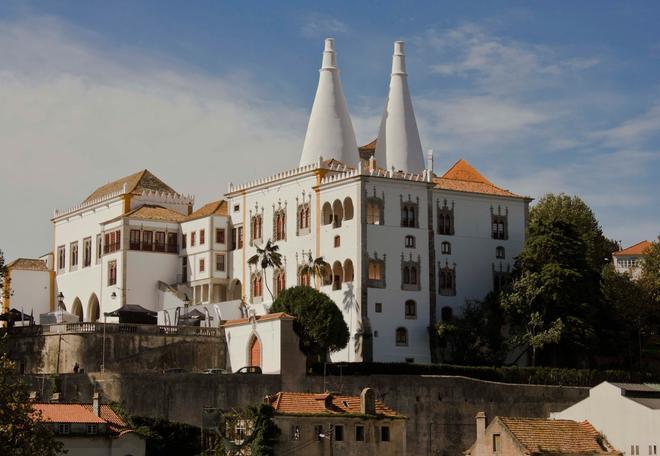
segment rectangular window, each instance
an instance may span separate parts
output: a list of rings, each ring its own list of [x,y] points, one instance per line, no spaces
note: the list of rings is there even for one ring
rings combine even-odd
[[[77,241],[70,244],[70,255],[71,265],[70,265],[72,269],[78,266],[78,243]]]
[[[205,243],[205,231],[206,230],[202,229],[200,231],[200,245],[204,245]]]
[[[142,250],[148,251],[152,251],[153,249],[153,232],[151,231],[143,231],[142,234]]]
[[[182,234],[182,240],[181,245],[182,243],[182,249],[186,249],[187,245],[187,234]]]
[[[102,256],[102,236],[101,234],[97,234],[96,241],[96,258],[97,260],[96,262],[98,265]]]
[[[196,232],[194,231],[190,233],[190,246],[193,247],[195,246],[196,242]]]
[[[140,244],[140,240],[141,234],[139,229],[131,229],[129,233],[129,249],[132,250],[140,250],[141,246]]]
[[[335,441],[343,441],[344,439],[344,426],[342,425],[335,425],[334,429],[334,433]]]
[[[205,270],[205,259],[200,259],[199,262],[199,272],[204,272]]]
[[[225,271],[225,255],[223,254],[216,254],[216,271],[222,272]]]
[[[231,250],[235,250],[237,247],[237,241],[238,233],[236,228],[232,228],[231,233],[231,247],[230,245]]]
[[[70,433],[70,424],[68,423],[59,423],[58,426],[58,433],[66,435]]]
[[[97,434],[98,432],[98,425],[96,424],[87,424],[86,428],[87,430],[87,434]]]
[[[103,250],[105,254],[112,253],[116,251],[120,250],[121,240],[121,233],[118,229],[114,231],[110,232],[104,234],[104,248]]]
[[[239,249],[243,248],[243,227],[241,226],[239,228],[238,226],[237,238],[238,236],[237,242],[238,240],[238,247]]]
[[[314,439],[318,441],[319,441],[322,439],[321,435],[324,434],[322,425],[314,425]]]
[[[83,267],[88,267],[91,265],[92,251],[92,242],[91,237],[88,237],[83,240]]]
[[[233,206],[233,210],[234,212],[238,212],[240,209],[240,205],[237,204]]]
[[[107,285],[109,286],[116,285],[117,281],[117,262],[113,260],[113,261],[108,262],[108,278]]]
[[[506,216],[496,215],[492,215],[492,239],[498,239],[503,240],[508,238],[506,226],[507,224]]]
[[[58,271],[60,271],[64,270],[66,266],[65,255],[65,246],[59,246],[58,249],[58,256],[57,267]]]
[[[356,425],[355,430],[355,441],[365,442],[365,437],[364,426],[362,425]]]
[[[291,428],[291,432],[290,437],[292,441],[299,441],[301,438],[300,426],[298,425],[292,425]]]
[[[500,450],[501,447],[500,442],[500,434],[493,434],[492,437],[492,443],[493,451],[494,453]]]
[[[164,252],[165,250],[165,232],[159,231],[158,230],[155,234],[155,244],[154,242],[155,251],[160,252]]]
[[[382,303],[378,302],[376,303],[375,304],[375,312],[378,313],[382,313]]]
[[[167,233],[167,252],[170,253],[178,253],[178,234],[176,233]]]
[[[217,228],[219,229],[216,229],[216,243],[224,244],[225,242],[225,229],[221,228]]]
[[[383,442],[389,442],[390,440],[390,430],[389,426],[381,426],[380,430],[381,440]]]
[[[341,243],[341,239],[339,235],[336,235],[334,238],[334,246],[335,248],[340,247]]]
[[[187,257],[182,257],[182,278],[181,282],[187,282],[188,274],[188,262]]]

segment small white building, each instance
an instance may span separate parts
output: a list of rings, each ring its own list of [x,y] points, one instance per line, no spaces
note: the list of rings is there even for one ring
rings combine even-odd
[[[36,320],[39,314],[48,312],[54,309],[54,304],[50,291],[53,284],[54,276],[48,267],[46,261],[39,259],[19,258],[7,264],[7,273],[4,279],[5,285],[1,298],[3,303],[3,312],[9,311],[11,307],[28,315],[32,314]]]
[[[630,274],[632,278],[640,278],[642,263],[647,251],[652,244],[649,240],[645,240],[621,250],[613,253],[613,261],[616,271],[620,273],[626,273]]]
[[[612,445],[620,450],[626,455],[657,455],[660,447],[660,385],[652,384],[633,384],[604,382],[590,389],[589,397],[560,412],[552,413],[550,418],[559,419],[567,419],[579,421],[587,420],[600,432],[604,434]]]

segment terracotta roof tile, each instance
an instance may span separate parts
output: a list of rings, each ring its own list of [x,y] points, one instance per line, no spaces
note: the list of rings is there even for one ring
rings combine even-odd
[[[364,160],[368,160],[374,155],[376,147],[377,141],[377,139],[374,139],[374,140],[367,144],[359,147],[358,150],[360,158]]]
[[[195,211],[186,217],[186,220],[191,220],[213,215],[227,215],[227,204],[226,200],[220,200],[208,203]]]
[[[6,265],[8,268],[14,270],[20,270],[43,271],[48,271],[45,261],[37,259],[19,258]]]
[[[303,415],[360,415],[360,396],[355,396],[337,395],[333,393],[324,393],[318,394],[312,393],[280,392],[272,396],[268,396],[268,400],[278,414]],[[392,417],[403,417],[383,404],[380,400],[376,400],[376,415]]]
[[[433,180],[436,188],[455,191],[488,194],[492,195],[523,198],[521,196],[496,186],[482,175],[464,159],[460,159],[444,174],[440,177],[435,177]]]
[[[283,312],[278,312],[280,313],[276,313],[261,315],[257,315],[255,318],[258,322],[274,320],[280,319],[285,320],[291,320],[296,318],[292,316]],[[222,324],[223,327],[227,327],[241,325],[249,322],[251,320],[248,318],[243,318],[241,319],[228,320]]]
[[[125,214],[124,217],[133,219],[148,220],[167,221],[180,222],[185,220],[186,216],[175,211],[161,206],[153,205],[143,205]]]
[[[598,439],[599,434],[588,421],[582,423],[570,420],[537,419],[533,418],[519,418],[497,417],[517,440],[524,447],[533,455],[549,454],[572,455],[620,454],[604,437],[599,444]]]
[[[144,190],[151,190],[174,194],[178,193],[146,169],[141,171],[108,183],[98,188],[87,197],[83,202],[84,203],[104,196],[122,190],[125,183],[129,193],[140,193]]]
[[[35,411],[39,411],[42,415],[42,419],[56,423],[106,424],[110,433],[117,434],[122,434],[128,431],[132,431],[124,421],[107,405],[100,405],[100,416],[96,416],[93,412],[92,404],[64,403],[36,403],[32,405]]]
[[[614,256],[641,255],[644,255],[647,249],[649,249],[652,244],[649,240],[645,240],[638,243],[619,251],[613,253]]]

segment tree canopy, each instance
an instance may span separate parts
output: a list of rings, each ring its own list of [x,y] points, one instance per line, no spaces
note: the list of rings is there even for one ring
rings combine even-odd
[[[277,296],[270,309],[270,313],[285,312],[296,317],[295,329],[300,339],[301,350],[309,357],[317,361],[324,361],[328,352],[335,352],[347,346],[349,339],[349,331],[341,312],[335,303],[325,294],[307,286],[297,286],[285,290]]]

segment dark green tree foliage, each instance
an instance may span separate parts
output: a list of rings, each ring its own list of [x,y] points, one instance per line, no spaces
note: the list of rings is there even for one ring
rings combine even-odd
[[[532,326],[545,330],[552,328],[558,318],[562,323],[560,342],[553,346],[552,354],[542,350],[542,362],[563,365],[580,365],[586,363],[592,350],[598,345],[594,323],[594,316],[599,295],[599,277],[588,264],[586,245],[575,226],[562,220],[545,221],[541,219],[530,223],[527,242],[516,263],[512,287],[502,295],[501,304],[506,311],[514,338],[523,336],[530,331],[530,321],[534,314],[538,315]]]
[[[561,221],[573,225],[585,245],[586,253],[586,261],[593,271],[600,273],[601,269],[611,258],[611,254],[618,249],[617,243],[605,237],[599,224],[591,209],[583,200],[576,196],[570,196],[562,193],[557,195],[553,194],[546,194],[531,208],[529,222],[530,227],[543,223],[547,224],[556,221]]]
[[[261,404],[250,408],[251,412],[255,419],[254,429],[255,433],[255,438],[252,442],[250,447],[252,456],[271,456],[276,454],[274,448],[281,431],[275,424],[273,420],[274,410],[270,405],[265,404]]]
[[[315,361],[324,361],[328,352],[335,352],[347,346],[349,339],[349,331],[341,312],[337,306],[327,295],[307,286],[298,286],[284,290],[275,300],[270,310],[271,313],[284,312],[296,317],[294,328],[300,339],[301,350],[310,358]]]
[[[29,394],[27,387],[16,373],[14,364],[5,352],[5,344],[4,339],[0,344],[0,397],[0,453],[4,456],[53,456],[63,453],[62,443],[55,440],[55,436],[50,426],[42,420],[41,415],[33,410],[32,405],[28,400]]]
[[[200,428],[186,424],[148,417],[135,416],[130,419],[133,426],[137,427],[140,433],[147,436],[146,447],[146,456],[193,456],[201,453],[200,439],[201,433]]]
[[[660,236],[656,241],[652,243],[647,251],[642,264],[641,275],[639,279],[641,286],[645,289],[648,298],[655,307],[656,309],[660,309]]]
[[[440,361],[466,365],[500,365],[504,360],[506,353],[501,332],[503,321],[503,315],[500,309],[496,293],[490,293],[483,302],[467,302],[460,317],[455,317],[448,321],[441,322],[436,325],[437,339],[440,349]]]

